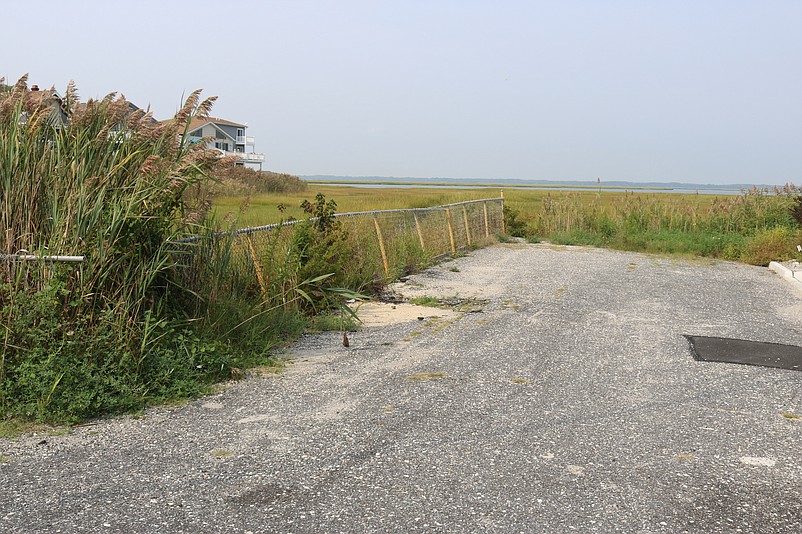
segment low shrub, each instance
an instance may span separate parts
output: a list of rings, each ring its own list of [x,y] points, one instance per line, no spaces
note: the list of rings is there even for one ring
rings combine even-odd
[[[509,206],[505,205],[503,209],[504,227],[507,234],[513,237],[524,237],[529,233],[525,222],[519,219],[520,211]]]
[[[741,253],[740,260],[746,263],[765,266],[772,261],[784,261],[794,257],[796,252],[796,245],[802,242],[802,232],[792,230],[786,227],[775,227],[758,231],[747,240]]]

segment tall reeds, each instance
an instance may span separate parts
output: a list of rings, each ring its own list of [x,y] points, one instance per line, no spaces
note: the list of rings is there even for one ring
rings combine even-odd
[[[0,238],[0,252],[11,256],[25,250],[30,255],[83,255],[85,259],[74,282],[84,302],[77,311],[83,314],[113,307],[122,321],[138,317],[146,303],[155,304],[164,288],[163,274],[171,268],[170,238],[186,230],[187,205],[184,194],[189,186],[204,179],[204,174],[215,160],[213,153],[179,142],[190,116],[208,113],[214,99],[200,101],[199,92],[193,92],[171,122],[156,122],[149,113],[132,107],[123,97],[110,96],[80,104],[74,86],[69,86],[61,102],[52,97],[33,99],[22,78],[0,103],[0,226],[5,232]],[[50,120],[56,105],[65,113],[64,122]],[[6,281],[11,275],[5,262]]]
[[[169,295],[176,290],[175,238],[197,229],[203,215],[204,204],[193,205],[190,188],[204,181],[217,156],[199,146],[181,142],[191,117],[208,114],[215,99],[201,100],[199,91],[192,93],[171,121],[160,122],[115,94],[82,103],[72,83],[62,97],[53,91],[30,91],[24,78],[0,94],[0,255],[0,314],[4,336],[0,369],[0,408],[4,413],[19,405],[27,416],[45,417],[49,405],[61,402],[61,410],[72,418],[87,411],[109,409],[116,404],[115,396],[136,399],[152,388],[153,376],[146,373],[161,364],[147,360],[155,347],[172,337],[173,329],[180,328],[174,318],[193,319],[182,311],[173,309]],[[57,255],[84,256],[81,264],[58,264],[45,259],[21,262],[16,259],[20,254],[40,258]],[[70,387],[88,387],[84,407],[68,407],[73,400],[63,396]],[[92,378],[119,383],[116,389],[109,384],[91,389]]]

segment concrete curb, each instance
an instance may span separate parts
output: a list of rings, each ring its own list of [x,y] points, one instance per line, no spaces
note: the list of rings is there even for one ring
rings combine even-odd
[[[782,264],[777,262],[770,262],[768,268],[781,276],[790,282],[793,287],[802,292],[802,271],[794,271]]]

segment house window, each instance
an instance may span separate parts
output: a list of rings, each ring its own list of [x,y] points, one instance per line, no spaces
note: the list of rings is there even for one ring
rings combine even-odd
[[[226,137],[224,133],[218,130],[217,132],[216,130],[216,138],[219,139],[226,139]]]
[[[200,129],[198,129],[190,133],[191,137],[198,137],[196,138],[202,137],[202,130]]]
[[[244,129],[237,129],[237,136],[239,137],[243,137],[244,135]]]
[[[215,142],[215,148],[226,151],[229,151],[229,143],[217,142]]]

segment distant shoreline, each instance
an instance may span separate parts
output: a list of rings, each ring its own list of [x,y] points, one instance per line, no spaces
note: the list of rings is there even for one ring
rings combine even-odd
[[[361,186],[378,185],[391,187],[395,186],[418,187],[433,187],[486,188],[517,188],[549,189],[556,187],[586,190],[600,189],[605,190],[620,190],[629,189],[663,191],[671,191],[671,188],[659,187],[634,187],[630,188],[623,186],[553,184],[541,184],[527,183],[519,184],[497,183],[470,183],[427,181],[379,181],[329,180],[314,180],[302,178],[312,184],[331,185]]]
[[[752,187],[767,188],[771,186],[759,186],[740,184],[726,185],[704,184],[674,183],[595,182],[569,182],[508,180],[447,179],[435,178],[430,179],[410,178],[364,177],[316,176],[300,176],[310,184],[333,185],[352,187],[371,187],[386,188],[393,187],[410,188],[414,187],[431,188],[455,188],[464,189],[473,188],[526,189],[624,192],[665,193],[738,195]]]

